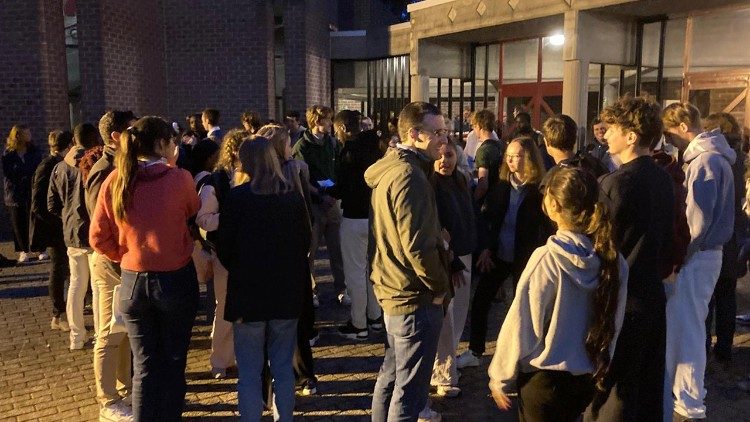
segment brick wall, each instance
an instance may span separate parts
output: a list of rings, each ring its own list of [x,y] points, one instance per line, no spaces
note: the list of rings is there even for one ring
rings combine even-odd
[[[164,0],[166,21],[165,30],[166,44],[168,104],[169,115],[183,124],[185,115],[210,107],[219,109],[222,115],[220,125],[226,129],[240,126],[239,115],[246,109],[253,109],[265,116],[275,116],[273,49],[273,17],[272,2],[260,0],[194,0],[188,3],[181,0]]]
[[[285,0],[284,8],[285,69],[286,87],[283,99],[288,110],[297,110],[302,111],[307,107],[314,104],[330,105],[330,41],[329,28],[330,18],[328,4],[325,0]]]
[[[7,136],[12,125],[21,122],[29,125],[32,132],[33,141],[42,148],[46,148],[47,132],[59,128],[69,128],[67,92],[67,73],[65,52],[62,2],[42,0],[28,0],[3,3],[0,13],[0,53],[2,57],[0,64],[0,133],[0,144],[4,145]]]
[[[80,56],[81,92],[81,112],[83,121],[97,122],[106,109],[130,109],[139,115],[166,115],[167,111],[164,42],[164,21],[162,0],[133,0],[126,2],[115,0],[77,0],[78,34]]]

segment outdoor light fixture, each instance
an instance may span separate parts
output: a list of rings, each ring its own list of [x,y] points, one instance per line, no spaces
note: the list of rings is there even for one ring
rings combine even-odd
[[[565,39],[564,35],[560,34],[556,34],[549,37],[549,39],[550,45],[557,46],[562,46],[564,43]]]

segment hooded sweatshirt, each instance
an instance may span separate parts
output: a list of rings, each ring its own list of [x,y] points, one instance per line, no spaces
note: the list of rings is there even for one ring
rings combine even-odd
[[[687,252],[686,262],[696,251],[718,249],[731,238],[734,228],[734,180],[731,166],[735,162],[736,154],[718,129],[699,134],[689,145],[682,156],[687,166],[685,185],[687,189],[686,213],[691,239]]]
[[[448,274],[441,258],[442,241],[434,193],[427,174],[432,170],[432,161],[420,153],[399,145],[367,169],[364,176],[367,184],[372,189],[371,200],[372,215],[370,221],[370,278],[374,285],[374,293],[386,315],[405,315],[415,312],[420,306],[428,304],[448,291]]]
[[[112,171],[102,184],[91,221],[89,239],[92,247],[99,253],[116,262],[121,262],[122,269],[138,272],[159,272],[174,271],[180,269],[190,262],[193,249],[193,240],[189,231],[187,221],[197,213],[200,204],[193,180],[189,172],[181,169],[171,167],[161,162],[147,164],[139,163],[134,183],[131,203],[127,209],[127,221],[116,221],[112,204],[112,182],[117,177],[118,169]]]
[[[516,381],[519,370],[528,373],[538,369],[566,371],[574,375],[593,373],[594,367],[585,349],[585,340],[593,318],[594,297],[599,283],[600,260],[594,250],[591,240],[583,234],[561,230],[549,238],[546,245],[535,249],[519,281],[515,298],[505,318],[497,340],[497,350],[488,369],[490,382],[506,393],[516,392]],[[627,292],[628,267],[624,258],[618,254],[620,282],[615,320],[616,331],[609,349],[611,356],[614,352],[617,336],[623,321]]]

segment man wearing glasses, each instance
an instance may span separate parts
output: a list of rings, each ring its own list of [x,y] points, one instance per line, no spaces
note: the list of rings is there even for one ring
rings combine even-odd
[[[447,130],[442,115],[436,106],[422,102],[415,102],[407,105],[399,114],[398,129],[401,140],[396,149],[367,169],[364,179],[372,189],[371,202],[372,210],[370,231],[372,250],[370,257],[371,275],[375,294],[383,309],[387,338],[385,356],[374,390],[372,408],[372,420],[377,422],[417,420],[427,401],[430,379],[443,317],[443,303],[449,284],[447,272],[440,259],[445,247],[441,237],[434,194],[428,176],[434,161],[440,157],[439,148],[447,143]],[[440,415],[436,414],[429,419],[437,419]]]

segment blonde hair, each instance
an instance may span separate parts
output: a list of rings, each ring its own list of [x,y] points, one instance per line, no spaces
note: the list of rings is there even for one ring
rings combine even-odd
[[[17,124],[12,127],[6,141],[6,151],[18,151],[21,141],[21,137],[24,131],[28,130],[28,126],[24,124]],[[27,145],[30,141],[30,139],[26,139],[25,142]]]
[[[278,194],[290,191],[291,187],[282,173],[280,163],[273,145],[268,139],[260,136],[255,136],[250,140],[242,143],[238,154],[241,165],[239,171],[245,174],[249,177],[253,193],[264,195],[269,194]]]
[[[313,105],[306,110],[306,120],[308,125],[311,129],[316,126],[319,120],[326,118],[333,118],[333,110],[327,106],[317,105]]]
[[[545,174],[545,170],[539,149],[531,138],[527,137],[520,137],[512,140],[509,145],[514,142],[519,143],[522,147],[524,159],[524,167],[523,171],[524,183],[540,183]],[[510,170],[506,159],[503,160],[500,170],[500,179],[506,181],[510,181]]]
[[[701,117],[700,112],[693,104],[680,102],[671,104],[663,110],[662,121],[665,128],[673,128],[678,126],[683,123],[692,129],[692,128],[701,127]]]
[[[153,156],[159,141],[167,141],[176,135],[171,125],[161,118],[154,116],[148,116],[140,119],[133,125],[121,133],[120,144],[115,160],[116,176],[112,182],[112,203],[115,219],[119,221],[127,221],[127,209],[132,204],[132,200],[138,166],[138,157]]]
[[[217,170],[223,170],[227,172],[232,172],[235,168],[235,163],[238,158],[238,152],[243,141],[249,137],[249,133],[242,129],[231,129],[224,135],[221,146],[219,159],[216,166]]]
[[[287,129],[281,125],[275,124],[267,124],[260,128],[256,133],[256,135],[268,139],[271,143],[280,161],[286,161],[287,158],[286,153],[287,144],[291,140]]]

